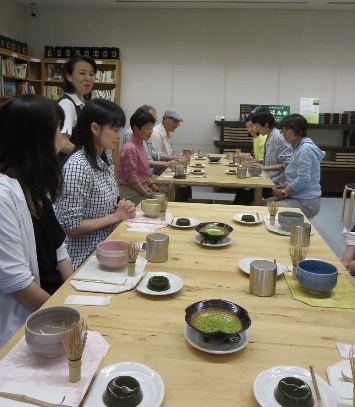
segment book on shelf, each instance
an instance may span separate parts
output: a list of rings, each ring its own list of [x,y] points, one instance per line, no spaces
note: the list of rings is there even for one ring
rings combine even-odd
[[[58,100],[64,93],[63,89],[61,87],[57,86],[45,86],[44,90],[45,92],[45,96],[50,99],[53,100]]]
[[[47,67],[47,77],[49,81],[54,80],[63,80],[63,75],[62,75],[64,67],[64,64],[48,64]]]
[[[15,64],[16,73],[16,77],[21,79],[25,79],[27,75],[27,64]]]
[[[7,97],[11,97],[15,95],[16,93],[16,82],[14,81],[10,81],[4,80],[3,83],[3,96]]]
[[[98,90],[96,89],[92,91],[92,98],[104,99],[109,100],[113,102],[115,101],[115,89],[109,90]]]
[[[13,57],[5,57],[7,58],[2,58],[1,65],[1,71],[3,75],[16,77],[16,72],[15,61]]]
[[[16,83],[16,94],[23,94],[30,93],[29,90],[29,86],[28,82],[24,81],[21,81]]]
[[[96,74],[96,82],[102,82],[113,83],[115,82],[116,72],[115,70],[108,70],[104,71],[102,70],[98,70]]]

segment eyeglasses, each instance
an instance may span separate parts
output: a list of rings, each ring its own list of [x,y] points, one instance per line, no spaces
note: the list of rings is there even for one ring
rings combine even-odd
[[[175,125],[179,126],[180,125],[180,121],[174,118],[170,117],[169,118]]]

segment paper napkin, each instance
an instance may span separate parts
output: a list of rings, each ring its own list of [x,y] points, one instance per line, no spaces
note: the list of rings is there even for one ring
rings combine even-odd
[[[327,374],[330,386],[332,387],[335,393],[338,400],[338,407],[353,407],[353,389],[354,385],[350,382],[346,382],[343,378],[341,372],[342,371],[347,375],[351,377],[351,373],[350,364],[348,358],[338,363],[327,368]]]
[[[124,222],[129,227],[128,231],[132,231],[141,232],[149,231],[153,232],[156,229],[163,228],[168,226],[172,219],[172,215],[170,212],[166,212],[166,216],[165,221],[160,220],[160,218],[150,218],[144,215],[142,211],[137,211],[135,218],[130,219]]]
[[[99,292],[108,293],[118,293],[133,290],[138,283],[145,274],[144,269],[148,261],[139,255],[138,255],[136,263],[136,268],[135,270],[136,274],[133,278],[128,276],[128,270],[127,266],[120,268],[116,270],[108,271],[100,265],[95,256],[92,256],[77,274],[70,280],[70,284],[79,291]]]

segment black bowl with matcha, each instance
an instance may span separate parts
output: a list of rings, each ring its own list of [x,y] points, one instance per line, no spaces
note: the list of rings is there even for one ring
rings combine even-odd
[[[230,234],[234,230],[231,226],[227,224],[219,222],[208,222],[204,223],[201,223],[194,228],[203,238],[203,242],[210,243],[218,243]]]
[[[240,333],[248,329],[251,324],[251,321],[247,311],[239,305],[229,301],[221,299],[211,299],[197,302],[189,306],[185,310],[185,320],[188,325],[200,334],[202,335],[205,341],[221,342],[230,341],[238,341],[240,338]]]

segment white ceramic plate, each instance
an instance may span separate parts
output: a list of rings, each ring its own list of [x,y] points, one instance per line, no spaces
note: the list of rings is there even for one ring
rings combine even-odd
[[[147,272],[145,276],[139,283],[136,287],[137,291],[145,294],[157,296],[162,296],[172,294],[177,292],[183,288],[183,283],[182,279],[178,276],[167,272]],[[154,276],[166,276],[169,280],[170,286],[169,290],[159,291],[150,290],[147,286],[149,279]]]
[[[274,390],[280,380],[285,377],[289,377],[289,376],[298,378],[306,382],[310,386],[315,402],[315,407],[319,405],[316,400],[316,394],[313,385],[310,372],[304,368],[293,366],[288,366],[280,365],[261,372],[256,377],[253,387],[254,395],[261,407],[280,407],[280,404],[276,400],[274,396]],[[336,397],[332,389],[320,376],[316,375],[316,377],[321,397],[323,403],[323,407],[333,407],[338,405]]]
[[[205,156],[203,157],[196,157],[193,159],[198,160],[205,160],[208,158]]]
[[[103,394],[109,381],[118,376],[125,375],[134,377],[140,384],[143,394],[143,399],[139,406],[140,407],[160,407],[164,398],[164,384],[159,374],[145,365],[132,362],[124,362],[107,366],[100,371],[89,394],[88,398],[85,404],[86,407],[106,407],[102,399]]]
[[[247,225],[254,225],[262,223],[263,219],[263,217],[255,213],[251,214],[245,213],[241,213],[243,214],[237,214],[233,215],[233,220],[234,220],[239,223]],[[243,215],[250,215],[254,216],[255,220],[254,222],[247,222],[242,220]]]
[[[229,175],[237,175],[237,170],[226,170],[225,173]]]
[[[206,171],[204,170],[194,171],[196,170],[192,170],[188,173],[191,175],[191,174],[196,175],[201,175],[206,173]]]
[[[215,243],[207,243],[203,242],[203,239],[201,235],[197,235],[195,238],[195,241],[201,245],[203,246],[210,247],[223,247],[228,245],[231,244],[232,240],[229,236],[228,236],[223,239],[218,243],[214,244]]]
[[[209,342],[205,342],[202,335],[197,332],[188,325],[186,325],[184,329],[184,336],[187,342],[192,346],[200,350],[208,353],[219,354],[226,354],[236,352],[242,349],[247,346],[248,340],[248,334],[246,330],[240,334],[241,339],[237,342],[227,342],[219,343]]]
[[[255,260],[267,260],[271,261],[273,260],[263,258],[253,257],[248,257],[250,258],[245,258],[240,260],[238,265],[241,270],[247,274],[250,274],[250,263]],[[277,274],[278,276],[284,273],[284,266],[278,263],[277,264]]]
[[[181,226],[176,224],[176,220],[182,217],[174,217],[169,225],[177,228],[184,229],[191,228],[196,226],[201,223],[199,220],[192,218],[185,218],[190,220],[190,225],[188,226]]]
[[[232,163],[229,163],[225,164],[226,166],[233,167],[237,167],[241,166],[238,164]]]
[[[220,164],[220,161],[215,162],[209,161],[208,164]]]

